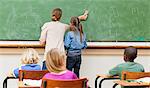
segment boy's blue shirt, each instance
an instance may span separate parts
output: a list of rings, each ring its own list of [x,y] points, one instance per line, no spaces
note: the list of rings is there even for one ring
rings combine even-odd
[[[86,35],[84,34],[82,38],[82,44],[80,41],[80,32],[78,31],[76,32],[70,31],[66,34],[64,42],[66,44],[64,44],[67,51],[68,55],[72,55],[70,56],[75,55],[80,55],[81,54],[81,50],[87,47],[86,39]]]
[[[19,70],[41,70],[41,66],[37,64],[25,64],[27,65],[23,65],[19,68],[15,68],[13,71],[13,75],[17,78],[18,78],[19,72]]]

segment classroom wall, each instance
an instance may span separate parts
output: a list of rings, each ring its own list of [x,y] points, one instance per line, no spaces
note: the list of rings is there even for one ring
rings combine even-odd
[[[123,49],[88,49],[83,52],[82,60],[81,71],[80,73],[82,77],[87,77],[89,80],[89,85],[93,88],[94,88],[94,81],[96,77],[97,74],[107,74],[108,70],[115,66],[116,65],[123,62]],[[2,88],[2,83],[4,79],[11,70],[13,67],[17,67],[20,62],[20,57],[24,49],[22,48],[0,48],[0,68],[1,66],[0,74],[0,88]],[[139,49],[138,56],[138,57],[136,60],[136,62],[138,62],[142,64],[145,68],[146,71],[150,71],[150,50],[148,49]],[[8,80],[8,88],[17,88],[17,80]],[[105,81],[102,88],[111,88],[113,83],[111,82],[113,81]],[[40,63],[38,64],[41,64],[43,56],[44,49],[42,48],[36,48],[40,55]]]

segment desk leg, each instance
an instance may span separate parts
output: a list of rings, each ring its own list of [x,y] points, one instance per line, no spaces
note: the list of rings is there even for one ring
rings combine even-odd
[[[101,79],[101,80],[99,84],[99,88],[103,87],[102,86],[102,82],[105,80],[115,80],[120,78],[105,78]]]
[[[97,76],[95,80],[95,88],[97,88],[97,83],[100,76]]]
[[[10,79],[18,79],[14,77],[6,77],[3,82],[3,88],[7,88],[7,80]]]
[[[105,80],[107,80],[107,78],[103,78],[103,80],[102,78],[99,84],[99,88],[103,87],[102,86],[102,82]]]
[[[115,88],[118,84],[116,82],[113,86],[113,88]]]
[[[3,82],[3,88],[7,88],[7,81],[8,77],[6,77]]]

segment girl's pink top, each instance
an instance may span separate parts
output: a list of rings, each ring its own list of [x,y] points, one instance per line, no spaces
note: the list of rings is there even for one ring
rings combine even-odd
[[[61,74],[54,73],[56,74],[52,73],[49,73],[45,74],[43,78],[50,79],[54,79],[63,80],[67,79],[65,80],[72,79],[77,79],[79,78],[75,75],[76,74],[71,71],[67,70],[63,73]]]

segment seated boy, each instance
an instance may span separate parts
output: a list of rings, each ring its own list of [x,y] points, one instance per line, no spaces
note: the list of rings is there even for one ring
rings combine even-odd
[[[141,64],[134,62],[134,60],[137,56],[137,49],[134,47],[130,46],[126,48],[125,47],[124,55],[124,59],[125,63],[120,64],[110,70],[109,71],[109,75],[112,76],[119,76],[121,79],[121,75],[122,71],[138,72],[144,72],[144,68]]]
[[[10,74],[11,75],[12,75],[17,78],[18,78],[19,74],[19,70],[41,70],[41,66],[38,64],[39,58],[38,52],[34,49],[32,48],[28,48],[28,50],[27,48],[23,54],[22,53],[21,62],[22,62],[21,66],[17,67],[14,69],[13,70]]]

